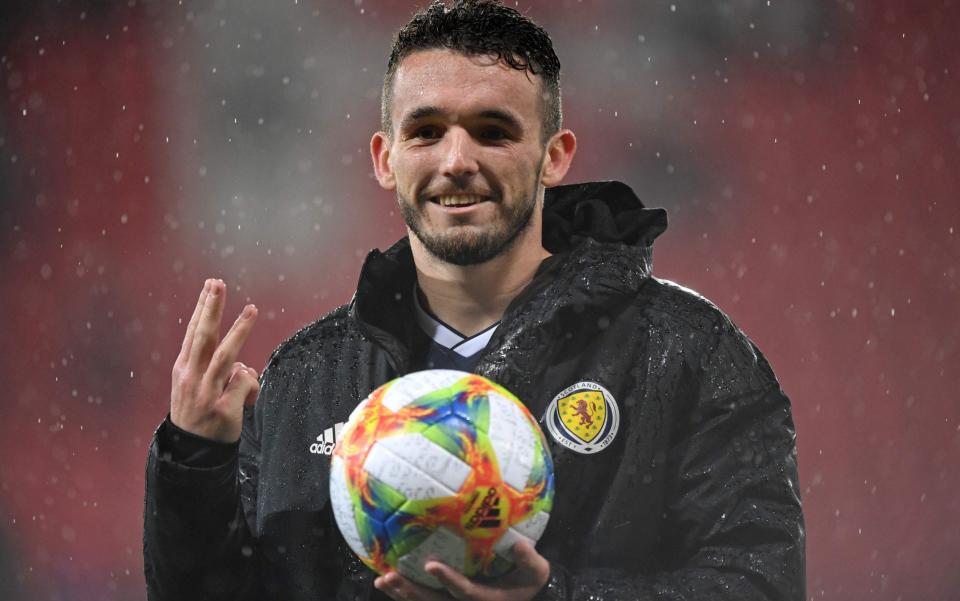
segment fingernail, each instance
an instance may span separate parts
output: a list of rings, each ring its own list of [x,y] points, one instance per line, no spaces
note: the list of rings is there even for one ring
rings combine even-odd
[[[206,279],[203,286],[203,291],[205,292],[209,290],[211,280],[210,279]]]
[[[218,280],[214,280],[211,284],[210,294],[214,296],[217,296],[220,292],[221,289]]]

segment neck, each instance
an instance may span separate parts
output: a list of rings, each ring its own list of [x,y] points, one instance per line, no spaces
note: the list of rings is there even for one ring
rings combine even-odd
[[[482,264],[461,266],[443,262],[429,254],[416,237],[411,234],[411,246],[417,270],[418,283],[426,298],[430,311],[441,320],[466,336],[472,336],[500,320],[509,303],[531,282],[542,260],[551,255],[542,246],[539,235],[535,240],[519,240],[506,252]]]

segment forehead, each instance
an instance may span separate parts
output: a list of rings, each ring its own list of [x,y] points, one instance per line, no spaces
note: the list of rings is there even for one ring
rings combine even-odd
[[[509,110],[520,119],[539,122],[540,78],[487,56],[468,56],[443,48],[414,52],[403,59],[396,73],[393,85],[391,113],[394,123],[398,123],[405,114],[424,106],[436,107],[448,113],[462,116],[491,109]]]

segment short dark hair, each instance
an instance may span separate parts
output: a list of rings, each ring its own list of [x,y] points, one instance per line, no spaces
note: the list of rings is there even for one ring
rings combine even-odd
[[[401,61],[414,52],[435,49],[448,49],[470,56],[482,55],[493,57],[515,69],[541,76],[543,99],[541,104],[542,134],[544,141],[560,129],[562,121],[560,90],[560,63],[554,51],[551,39],[545,30],[513,8],[507,7],[497,0],[457,0],[449,7],[439,0],[434,0],[430,5],[414,14],[410,22],[398,31],[389,59],[383,85],[381,115],[381,127],[384,132],[391,136],[391,108],[394,77]]]

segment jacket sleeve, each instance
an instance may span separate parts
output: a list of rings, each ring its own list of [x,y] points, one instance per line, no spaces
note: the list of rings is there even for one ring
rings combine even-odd
[[[795,433],[789,402],[764,357],[752,342],[724,316],[697,361],[687,367],[680,388],[681,414],[675,416],[675,432],[668,455],[666,498],[660,561],[667,568],[656,574],[630,574],[608,569],[569,570],[552,562],[550,578],[536,600],[676,600],[801,601],[805,598],[804,529],[799,492]]]
[[[145,476],[144,557],[148,599],[155,601],[191,599],[244,601],[260,598],[259,585],[255,574],[256,542],[251,535],[241,499],[256,499],[256,442],[250,440],[249,418],[245,418],[244,434],[240,443],[222,444],[189,434],[176,427],[167,418],[156,431],[149,450]]]

